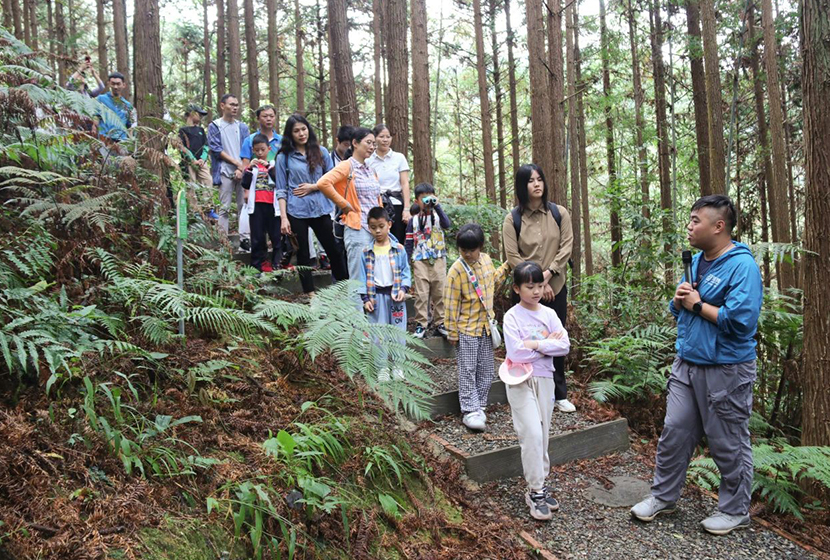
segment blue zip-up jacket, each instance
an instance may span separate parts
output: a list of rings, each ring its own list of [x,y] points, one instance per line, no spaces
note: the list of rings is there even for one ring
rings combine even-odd
[[[677,320],[678,329],[676,347],[678,357],[693,364],[706,365],[734,364],[756,360],[756,345],[755,336],[763,298],[763,286],[760,271],[749,248],[744,244],[733,241],[734,248],[717,258],[697,288],[703,302],[720,308],[716,325],[690,311],[675,308],[672,298],[668,307]],[[696,279],[699,261],[704,253],[700,252],[693,256],[691,275]]]

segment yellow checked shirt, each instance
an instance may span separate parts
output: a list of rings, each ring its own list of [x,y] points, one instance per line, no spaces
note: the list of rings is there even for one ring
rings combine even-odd
[[[477,263],[468,263],[476,276],[488,307],[486,311],[483,306],[462,264],[458,260],[449,268],[444,288],[445,322],[449,340],[457,341],[460,333],[470,336],[482,336],[483,333],[490,334],[488,314],[493,308],[493,298],[495,290],[505,279],[509,273],[511,268],[509,264],[505,263],[496,271],[489,255],[482,253]]]

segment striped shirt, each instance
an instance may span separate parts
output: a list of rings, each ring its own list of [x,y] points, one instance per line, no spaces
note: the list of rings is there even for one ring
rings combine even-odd
[[[380,195],[380,187],[375,171],[365,164],[358,162],[355,158],[350,158],[353,181],[355,187],[361,215],[361,227],[368,231],[367,216],[370,209],[378,205],[378,198]]]
[[[493,308],[493,298],[496,288],[502,284],[510,272],[509,264],[505,263],[496,271],[489,255],[482,253],[477,263],[468,263],[477,278],[488,308],[485,310],[459,258],[449,269],[444,289],[445,325],[448,331],[450,340],[458,340],[459,333],[471,336],[481,336],[490,333],[488,314]]]

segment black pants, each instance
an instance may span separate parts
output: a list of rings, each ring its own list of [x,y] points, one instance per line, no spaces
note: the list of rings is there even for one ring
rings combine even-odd
[[[292,231],[295,235],[298,243],[297,256],[297,266],[306,266],[310,264],[308,229],[311,228],[330,260],[333,277],[338,280],[348,277],[343,253],[339,251],[336,245],[333,233],[333,225],[329,215],[325,215],[314,218],[297,218],[288,215]],[[304,293],[308,293],[314,291],[313,275],[309,269],[300,273],[301,282]]]
[[[393,205],[394,211],[394,215],[391,217],[393,222],[390,231],[401,244],[405,244],[406,226],[407,225],[403,220],[403,215],[404,205]]]
[[[554,375],[553,375],[555,387],[554,395],[556,400],[562,400],[567,398],[567,391],[565,375],[565,356],[553,357]],[[541,300],[540,303],[554,310],[562,323],[563,327],[567,328],[566,322],[567,318],[567,291],[567,282],[556,296],[553,301],[549,301]],[[511,290],[513,304],[518,304],[519,300],[519,296],[516,292]]]
[[[347,263],[347,256],[344,241],[344,226],[333,221],[333,234],[336,248],[338,254],[342,255],[343,260]],[[348,265],[345,269],[345,276],[341,278],[333,275],[335,281],[349,280]],[[335,218],[339,220],[339,217]]]
[[[273,253],[271,261],[274,268],[278,265],[282,257],[281,218],[275,215],[275,209],[272,203],[256,202],[254,213],[249,216],[251,235],[251,266],[260,270],[268,255],[268,249],[266,236],[270,238],[273,249]]]

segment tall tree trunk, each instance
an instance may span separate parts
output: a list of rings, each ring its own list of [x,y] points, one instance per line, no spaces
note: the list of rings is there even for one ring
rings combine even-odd
[[[13,31],[14,22],[13,13],[13,9],[12,4],[13,0],[2,0],[3,14],[3,26],[8,30]]]
[[[339,114],[337,97],[335,72],[333,58],[329,56],[329,88],[331,128],[332,136],[336,138],[337,131],[340,126]],[[330,35],[330,25],[329,27],[329,37]],[[331,52],[331,47],[329,47],[329,52]],[[331,46],[331,40],[328,41]]]
[[[616,268],[622,265],[622,231],[619,212],[620,212],[619,188],[616,168],[614,136],[614,126],[610,98],[611,92],[609,62],[609,41],[606,20],[605,0],[600,0],[600,24],[603,92],[604,98],[604,110],[606,129],[606,155],[608,174],[608,190],[611,195],[610,219],[612,251],[612,266]]]
[[[296,112],[305,115],[305,81],[304,50],[301,11],[300,9],[299,0],[294,0],[295,48],[296,61],[295,65],[296,81]],[[330,33],[332,33],[331,26],[330,27]]]
[[[78,38],[77,23],[77,15],[74,0],[66,0],[67,2],[69,27],[70,47],[70,55],[73,60],[78,60],[77,51]]]
[[[501,71],[499,63],[498,40],[496,29],[496,20],[497,0],[489,0],[489,26],[491,38],[494,90],[495,88],[497,138],[496,147],[498,166],[498,188],[499,204],[502,208],[506,208],[506,178],[504,146],[503,105],[503,93],[501,85]]]
[[[331,40],[330,47],[330,55],[333,59],[335,85],[337,93],[338,111],[340,115],[339,121],[343,124],[358,126],[360,122],[356,96],[355,83],[352,66],[352,58],[348,32],[348,24],[346,8],[346,3],[340,0],[328,0],[329,31]]]
[[[584,88],[581,69],[582,62],[579,44],[579,21],[578,10],[575,9],[573,15],[575,69],[576,86],[579,91],[577,95],[577,132],[579,148],[579,175],[580,181],[582,217],[584,233],[583,240],[584,248],[585,270],[586,275],[592,276],[594,272],[590,220],[590,209],[588,187],[586,132],[583,92]]]
[[[96,0],[96,11],[98,63],[99,67],[99,74],[102,80],[106,80],[109,72],[106,24],[106,16],[104,0]]]
[[[135,108],[141,118],[152,117],[159,119],[164,115],[161,46],[158,0],[134,0],[134,26],[133,43],[135,78]]]
[[[427,17],[425,0],[411,0],[412,75],[418,79],[413,79],[412,92],[413,167],[415,181],[418,183],[425,182],[433,184],[433,173],[430,126],[431,117],[430,112],[430,94],[429,73]]]
[[[216,24],[217,45],[216,54],[216,76],[217,106],[221,99],[227,92],[226,84],[227,80],[226,29],[226,16],[224,0],[216,0],[217,13]]]
[[[374,75],[373,83],[374,93],[375,119],[376,123],[382,123],[384,114],[383,107],[382,54],[382,17],[383,9],[382,0],[372,0],[372,23],[373,45]]]
[[[747,16],[750,47],[750,65],[753,81],[753,89],[758,131],[758,138],[760,151],[759,155],[763,162],[763,167],[758,174],[759,203],[761,207],[762,242],[769,242],[766,200],[767,183],[772,175],[772,167],[770,157],[767,125],[764,106],[764,97],[762,83],[763,78],[760,72],[760,67],[758,49],[758,41],[761,37],[755,37],[755,18],[754,7],[751,5]],[[764,258],[764,284],[769,287],[770,275],[770,266],[768,252]]]
[[[804,275],[804,356],[802,426],[802,445],[817,446],[830,446],[830,392],[826,391],[830,383],[830,318],[826,306],[830,298],[830,283],[826,280],[830,274],[830,228],[827,223],[830,212],[830,134],[830,113],[827,109],[827,101],[830,97],[830,21],[827,16],[830,11],[828,0],[804,0],[802,4],[800,41],[801,45],[804,131],[804,148],[806,201],[803,267]],[[828,494],[825,488],[824,497]]]
[[[700,195],[705,196],[713,193],[710,179],[709,138],[706,81],[703,60],[703,49],[700,26],[700,6],[698,0],[686,0],[685,5],[687,19],[688,41],[695,120],[696,143],[698,154],[698,167],[700,186]]]
[[[46,0],[47,8],[47,39],[49,54],[49,65],[54,76],[56,73],[56,56],[55,58],[56,51],[54,38],[56,34],[54,19],[53,0]]]
[[[253,0],[244,0],[245,37],[247,56],[247,74],[249,107],[251,112],[255,111],[260,105],[259,73],[257,57],[256,34]]]
[[[561,0],[547,0],[548,46],[548,61],[551,103],[551,133],[553,164],[553,170],[546,176],[552,184],[552,199],[558,203],[566,200],[566,175],[565,144],[564,91],[564,74],[562,23],[562,11]]]
[[[430,116],[431,120],[430,130],[437,130],[438,104],[440,95],[442,62],[442,58],[444,47],[444,39],[445,31],[443,9],[443,3],[439,12],[438,48],[437,59],[435,69],[436,78],[435,85],[435,93],[432,97],[433,101],[433,109]],[[438,168],[436,153],[436,148],[437,134],[431,134],[431,140],[432,172],[434,175],[434,170]]]
[[[227,40],[229,59],[228,73],[229,83],[229,92],[239,99],[240,107],[239,115],[243,115],[241,91],[242,87],[241,64],[241,48],[239,18],[239,8],[237,0],[227,0],[227,22],[228,36]]]
[[[277,123],[280,124],[280,114],[279,110],[280,102],[280,94],[279,71],[280,49],[277,25],[277,0],[266,0],[266,7],[268,19],[267,35],[269,96],[270,103],[275,107],[276,111]]]
[[[67,44],[67,35],[66,24],[64,16],[64,2],[67,0],[55,0],[55,21],[57,48],[58,83],[62,86],[65,86],[67,79],[67,70],[66,66],[67,52],[66,48]]]
[[[642,86],[638,47],[638,42],[636,26],[636,17],[632,8],[631,0],[628,0],[628,8],[627,13],[629,32],[629,39],[632,62],[632,68],[635,109],[635,135],[637,147],[638,169],[642,203],[642,214],[647,220],[650,216],[650,198],[648,169],[647,148],[644,141],[644,135],[645,125],[643,113],[644,93]]]
[[[13,31],[16,38],[20,40],[24,40],[24,30],[22,22],[22,11],[20,5],[20,0],[10,0],[10,4],[13,23]]]
[[[713,193],[720,194],[725,194],[725,153],[722,93],[719,66],[716,19],[714,5],[714,0],[699,0],[702,24],[702,31],[707,104],[709,148],[710,184]]]
[[[576,298],[578,294],[578,288],[581,276],[581,192],[577,117],[576,70],[576,59],[574,35],[575,31],[574,13],[575,9],[575,2],[568,2],[566,9],[566,40],[568,115],[568,134],[569,172],[571,195],[571,213],[573,236],[572,267],[572,297]]]
[[[202,0],[203,4],[203,48],[204,54],[203,77],[203,102],[212,117],[213,113],[213,89],[211,83],[211,61],[210,50],[211,43],[209,29],[209,23],[208,0]]]
[[[112,0],[113,24],[116,52],[116,67],[118,72],[122,73],[125,77],[125,86],[123,96],[126,98],[132,97],[130,93],[131,89],[130,84],[132,81],[130,77],[128,47],[126,15],[126,7],[125,0]],[[56,0],[56,7],[58,2],[64,1],[62,0]]]
[[[386,123],[392,134],[392,149],[406,156],[408,152],[409,138],[409,121],[408,114],[409,84],[408,73],[409,67],[407,45],[407,0],[387,0],[386,21],[385,35],[388,49],[388,107],[386,113]]]
[[[32,0],[23,0],[22,9],[23,31],[24,39],[24,43],[31,48],[31,40],[30,17],[30,12],[29,5]]]
[[[785,146],[787,161],[787,179],[788,185],[791,234],[791,239],[798,240],[796,215],[797,203],[794,187],[792,156],[791,144],[792,130],[792,125],[788,116],[788,105],[787,96],[786,77],[784,77],[785,85],[781,88],[782,96],[782,110],[784,122],[785,134]],[[796,271],[796,278],[800,277]]]
[[[520,165],[519,138],[517,99],[517,85],[514,54],[515,39],[511,25],[510,8],[511,0],[504,0],[504,8],[506,24],[507,38],[508,62],[509,95],[510,103],[511,148],[513,164],[513,176],[517,172]]]
[[[527,39],[530,91],[532,148],[532,160],[543,169],[547,175],[549,192],[556,181],[553,151],[553,132],[551,128],[551,81],[547,66],[547,58],[545,48],[545,36],[542,0],[526,0]]]
[[[481,0],[473,0],[474,19],[479,101],[482,125],[482,140],[485,176],[485,191],[490,203],[495,203],[496,199],[495,182],[495,175],[493,162],[492,127],[487,79],[487,71],[484,48],[483,27],[483,21],[481,13]]]
[[[317,100],[318,132],[321,136],[321,144],[328,146],[329,129],[326,125],[326,104],[327,90],[325,60],[323,50],[324,36],[328,42],[327,29],[323,19],[320,2],[320,0],[316,0],[315,3],[317,56],[318,63],[317,70],[318,74]]]
[[[777,48],[771,0],[761,0],[761,12],[764,42],[764,58],[770,113],[770,129],[772,149],[772,172],[768,180],[768,190],[773,242],[788,243],[792,242],[791,232],[788,222],[789,213],[788,204],[786,170],[787,161],[785,146],[782,108],[778,67],[776,55]],[[778,285],[781,290],[796,286],[793,269],[790,264],[782,262],[779,268],[781,276]]]
[[[665,87],[665,71],[662,55],[663,37],[660,0],[653,0],[651,14],[652,20],[651,39],[654,80],[658,146],[658,160],[661,208],[663,212],[662,224],[663,232],[667,239],[673,230],[671,219],[672,199],[670,169],[670,143],[668,135],[666,96]],[[666,262],[666,275],[667,283],[671,278],[671,266]],[[665,247],[666,251],[670,250],[671,246],[667,240]]]
[[[34,51],[39,49],[38,42],[38,25],[37,4],[37,0],[29,0],[28,4],[29,14],[29,18],[31,33],[31,47]]]

